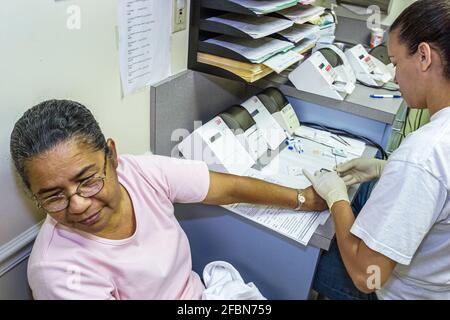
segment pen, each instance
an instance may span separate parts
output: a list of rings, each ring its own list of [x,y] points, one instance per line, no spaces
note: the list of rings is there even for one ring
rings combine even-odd
[[[388,95],[378,94],[371,94],[370,97],[373,98],[378,99],[389,98],[398,99],[403,97],[400,95],[394,95],[386,94]]]

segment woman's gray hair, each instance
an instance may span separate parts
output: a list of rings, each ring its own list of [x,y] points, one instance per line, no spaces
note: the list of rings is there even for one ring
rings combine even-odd
[[[11,134],[10,145],[10,151],[15,167],[27,188],[30,189],[30,185],[25,170],[25,163],[33,157],[40,155],[61,143],[69,140],[75,138],[93,148],[93,150],[103,150],[109,155],[108,149],[105,138],[97,122],[90,111],[84,106],[77,102],[68,100],[47,100],[27,110],[23,115],[16,123]]]

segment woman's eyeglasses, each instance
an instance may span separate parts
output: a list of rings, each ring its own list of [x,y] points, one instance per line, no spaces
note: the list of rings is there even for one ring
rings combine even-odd
[[[104,181],[106,177],[106,168],[107,158],[105,153],[105,161],[103,171],[103,176],[94,176],[83,181],[78,185],[76,192],[69,196],[62,193],[60,194],[43,199],[38,199],[35,195],[32,199],[36,201],[38,207],[43,209],[47,212],[52,213],[60,211],[66,209],[69,205],[71,197],[76,194],[82,197],[87,198],[93,197],[97,194],[103,189],[104,185]]]

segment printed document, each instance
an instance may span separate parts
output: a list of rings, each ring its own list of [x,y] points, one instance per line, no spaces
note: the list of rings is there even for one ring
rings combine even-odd
[[[292,50],[289,51],[284,53],[282,53],[278,54],[269,59],[262,63],[267,66],[273,70],[277,73],[280,73],[295,63],[296,63],[300,61],[304,58],[304,56]]]
[[[235,28],[249,35],[254,39],[261,38],[278,32],[288,28],[293,25],[293,21],[266,16],[256,17],[237,14],[232,13],[228,13],[220,16],[214,16],[205,20],[211,21],[218,22]]]
[[[253,63],[261,63],[274,55],[278,53],[287,51],[295,46],[292,43],[285,41],[269,38],[268,37],[259,39],[244,39],[223,35],[204,41],[207,43],[218,45],[238,53]]]
[[[123,94],[126,95],[134,91],[165,79],[170,73],[170,63],[171,1],[163,0],[120,0],[118,3],[118,17],[120,70]]]
[[[280,10],[297,4],[297,0],[240,0],[230,0],[230,1],[238,4],[251,10],[257,14],[264,14]]]

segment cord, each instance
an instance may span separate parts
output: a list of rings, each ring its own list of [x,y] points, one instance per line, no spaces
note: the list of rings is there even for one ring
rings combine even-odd
[[[414,131],[416,131],[419,125],[418,122],[419,115],[419,111],[416,111],[414,123]]]
[[[420,115],[419,119],[418,128],[417,129],[421,126],[423,113],[424,111],[424,109],[420,110]]]
[[[409,127],[410,132],[413,132],[414,131],[413,128],[411,121],[410,113],[410,109],[408,109],[408,116],[407,114],[408,118],[407,119]]]
[[[403,126],[402,133],[403,138],[406,138],[406,132],[407,124],[409,124],[410,126],[409,120],[410,108],[407,108],[405,118],[405,122]],[[411,126],[410,127],[411,129]]]
[[[319,129],[330,132],[330,133],[339,135],[351,138],[362,140],[365,142],[369,145],[374,147],[378,149],[381,155],[383,160],[387,160],[388,156],[383,147],[369,138],[355,134],[343,129],[339,129],[322,125],[320,124],[309,122],[302,122],[302,125],[304,125],[317,129]]]

